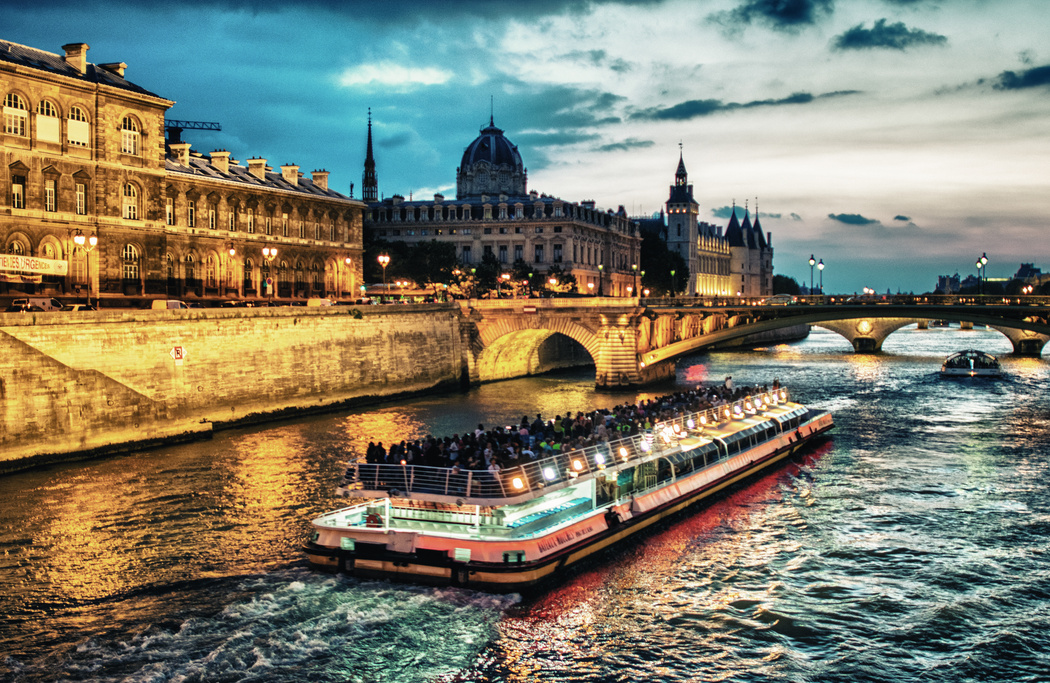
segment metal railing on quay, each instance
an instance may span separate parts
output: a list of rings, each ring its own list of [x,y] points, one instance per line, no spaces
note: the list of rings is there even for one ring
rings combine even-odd
[[[421,465],[374,463],[350,463],[356,490],[384,492],[395,498],[408,494],[429,494],[461,498],[498,499],[512,498],[550,487],[561,487],[589,478],[606,469],[618,469],[638,463],[677,449],[682,438],[701,436],[705,428],[757,415],[770,407],[788,401],[788,392],[783,387],[702,411],[687,414],[655,423],[651,429],[623,438],[529,461],[496,472],[487,470],[464,470],[457,467],[437,467]]]

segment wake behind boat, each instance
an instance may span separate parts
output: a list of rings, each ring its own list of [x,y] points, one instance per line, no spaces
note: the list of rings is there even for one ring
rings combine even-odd
[[[996,357],[978,350],[971,349],[953,353],[946,358],[942,365],[941,374],[945,376],[997,377],[1002,374],[1000,363]]]
[[[495,592],[517,592],[553,578],[564,569],[741,480],[787,458],[833,426],[831,413],[809,409],[789,400],[787,390],[782,388],[660,422],[633,436],[524,462],[513,467],[494,471],[384,463],[353,463],[349,472],[351,495],[367,501],[322,515],[312,521],[313,534],[304,548],[311,566],[360,576],[466,587]]]

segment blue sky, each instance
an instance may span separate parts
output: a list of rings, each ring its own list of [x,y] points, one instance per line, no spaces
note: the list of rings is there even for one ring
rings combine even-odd
[[[1034,0],[752,0],[586,2],[582,0],[387,2],[294,1],[110,2],[53,0],[41,9],[8,2],[0,4],[1,38],[58,53],[66,42],[87,42],[92,63],[126,61],[128,79],[176,102],[169,118],[221,122],[222,132],[187,131],[185,137],[200,152],[228,148],[238,160],[261,155],[274,165],[297,163],[305,171],[326,168],[333,188],[359,197],[368,107],[372,107],[380,193],[429,198],[435,191],[454,197],[455,173],[463,150],[489,118],[491,99],[496,123],[519,148],[528,168],[530,189],[639,215],[658,211],[667,197],[681,145],[703,218],[723,225],[731,203],[759,205],[764,228],[773,233],[775,271],[808,283],[810,253],[823,260],[826,291],[930,291],[938,274],[973,273],[976,258],[987,252],[990,277],[1011,276],[1023,260],[1050,271],[1047,206],[1050,195],[1050,54],[1045,3]]]

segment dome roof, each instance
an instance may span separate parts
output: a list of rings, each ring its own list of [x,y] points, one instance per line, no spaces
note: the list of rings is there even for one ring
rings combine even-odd
[[[490,118],[490,125],[480,131],[480,135],[466,148],[461,161],[460,168],[465,170],[477,163],[484,161],[496,167],[505,165],[515,169],[523,168],[523,162],[517,147],[510,142],[503,134],[502,130],[494,126]]]

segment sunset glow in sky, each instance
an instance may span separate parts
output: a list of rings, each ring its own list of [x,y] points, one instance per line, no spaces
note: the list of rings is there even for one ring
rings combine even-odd
[[[495,122],[520,149],[529,173],[529,189],[637,215],[656,213],[668,196],[681,146],[703,219],[724,225],[732,202],[760,209],[764,228],[773,233],[774,270],[809,284],[809,254],[823,260],[826,291],[930,291],[938,274],[973,274],[975,259],[987,252],[990,277],[1008,277],[1025,261],[1050,271],[1050,53],[1046,4],[1037,0],[743,0],[585,2],[581,0],[408,2],[342,2],[330,0],[133,3],[57,0],[43,6],[0,4],[1,38],[60,54],[65,43],[87,42],[92,63],[127,62],[126,78],[176,103],[169,118],[221,122],[222,132],[187,131],[183,137],[202,153],[225,147],[241,160],[254,156],[331,172],[331,187],[359,198],[368,107],[372,109],[380,193],[420,197],[455,194],[455,173],[464,149],[489,120],[491,99]]]

